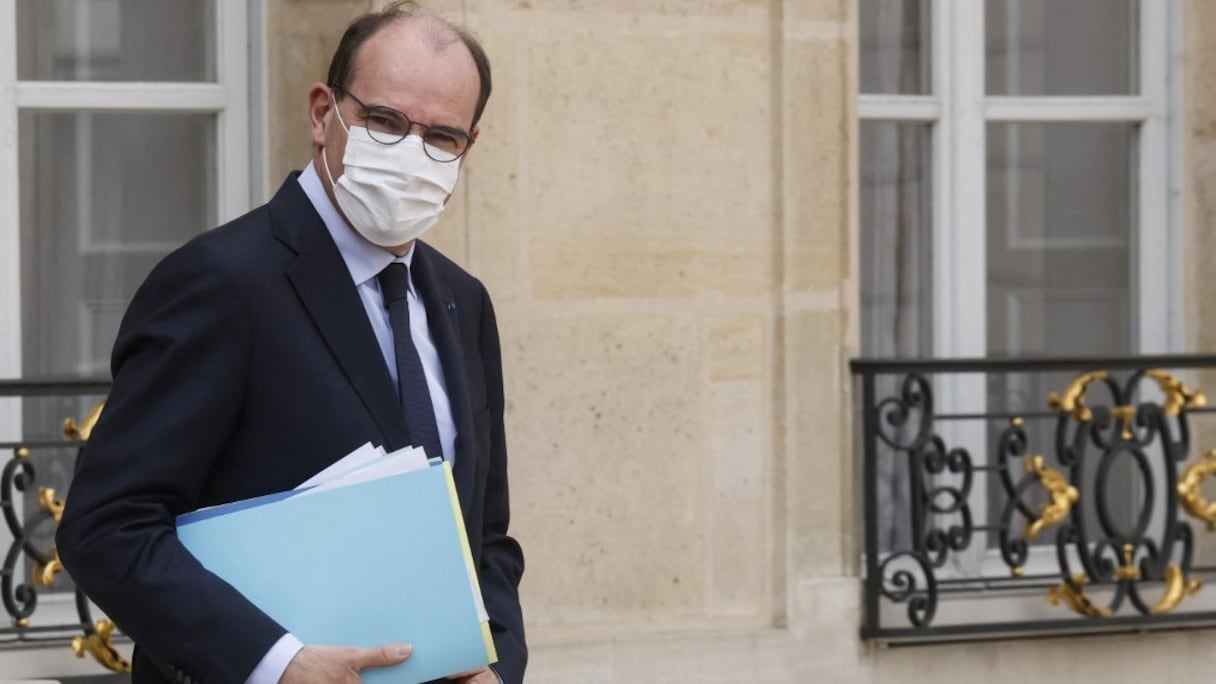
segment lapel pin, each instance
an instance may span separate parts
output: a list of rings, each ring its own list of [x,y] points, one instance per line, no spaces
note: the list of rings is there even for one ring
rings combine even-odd
[[[455,302],[449,302],[447,306],[448,310],[451,312],[455,312],[457,307]]]

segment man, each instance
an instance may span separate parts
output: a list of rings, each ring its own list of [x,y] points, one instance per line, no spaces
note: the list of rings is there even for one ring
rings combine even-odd
[[[524,564],[519,546],[507,533],[509,516],[500,349],[494,313],[481,283],[415,237],[436,221],[478,134],[477,124],[490,90],[489,65],[478,43],[462,29],[404,2],[353,21],[335,52],[327,82],[310,87],[308,107],[314,153],[310,167],[291,176],[268,204],[187,244],[160,263],[137,293],[123,321],[113,355],[114,386],[82,459],[57,539],[62,560],[79,585],[135,640],[134,682],[358,682],[361,669],[399,664],[410,654],[407,644],[366,649],[301,643],[227,584],[204,569],[176,540],[174,517],[201,507],[292,488],[367,440],[394,449],[413,444],[450,460],[500,662],[454,678],[467,684],[522,681],[527,655],[517,588]]]

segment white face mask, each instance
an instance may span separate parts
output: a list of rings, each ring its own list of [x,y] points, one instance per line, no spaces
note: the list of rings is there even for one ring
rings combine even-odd
[[[335,112],[348,137],[343,158],[344,173],[334,182],[323,147],[323,161],[339,207],[354,229],[373,244],[388,248],[404,245],[423,234],[435,224],[457,182],[460,162],[438,162],[426,156],[420,136],[410,135],[398,143],[388,146],[372,139],[366,128],[345,125],[335,103]]]

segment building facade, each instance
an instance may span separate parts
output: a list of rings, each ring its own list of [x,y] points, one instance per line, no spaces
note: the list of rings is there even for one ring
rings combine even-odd
[[[1202,677],[1212,630],[998,640],[892,648],[861,639],[863,535],[856,398],[848,361],[861,356],[1127,355],[1210,351],[1216,343],[1216,320],[1205,304],[1216,287],[1216,230],[1216,7],[1201,0],[1039,0],[436,0],[428,5],[468,24],[484,42],[494,67],[494,91],[458,192],[429,241],[484,280],[496,302],[506,371],[514,528],[529,561],[522,588],[532,653],[529,682],[1021,682],[1069,676],[1078,681],[1179,681]],[[378,3],[358,0],[55,0],[0,0],[0,321],[0,377],[101,376],[124,304],[157,258],[190,236],[257,205],[310,156],[304,93],[319,80],[346,21]],[[104,672],[63,646],[9,646],[0,651],[0,678],[63,678]],[[34,439],[80,406],[4,399],[0,441]]]

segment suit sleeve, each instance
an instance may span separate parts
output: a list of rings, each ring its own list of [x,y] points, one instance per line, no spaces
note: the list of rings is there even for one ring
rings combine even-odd
[[[140,287],[124,318],[112,357],[113,385],[102,415],[85,448],[80,467],[69,492],[56,543],[66,568],[81,588],[136,642],[143,653],[171,680],[241,682],[285,631],[230,586],[203,568],[176,538],[175,516],[198,507],[200,493],[238,420],[250,356],[250,320],[238,287],[215,265],[218,261],[197,240],[166,258]]]
[[[501,352],[495,315],[488,295],[483,288],[482,317],[480,346],[486,378],[490,425],[490,463],[487,481],[480,563],[480,580],[499,662],[493,666],[505,684],[522,683],[528,656],[518,586],[525,567],[521,546],[508,534],[510,517],[506,446],[504,426],[504,399]]]

